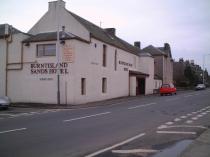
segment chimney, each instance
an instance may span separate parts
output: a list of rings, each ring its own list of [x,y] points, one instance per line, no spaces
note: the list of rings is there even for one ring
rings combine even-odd
[[[135,43],[134,41],[134,46],[140,49],[141,49],[141,42],[140,41],[136,41]]]
[[[115,36],[116,34],[116,29],[114,28],[107,28],[104,30],[110,34],[110,35]]]
[[[170,49],[170,45],[167,43],[164,44],[164,49],[166,50]]]
[[[57,7],[60,3],[61,8],[65,8],[65,2],[62,0],[59,0],[55,1],[49,2],[49,6],[48,11],[51,10],[56,10],[56,5]]]
[[[9,35],[9,25],[7,24],[5,24],[5,35]]]

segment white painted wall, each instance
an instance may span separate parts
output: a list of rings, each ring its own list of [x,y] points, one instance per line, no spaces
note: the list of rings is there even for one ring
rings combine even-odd
[[[146,96],[147,94],[151,94],[153,93],[154,85],[154,58],[149,56],[143,56],[139,58],[138,70],[144,73],[149,74],[149,77],[146,77],[145,92]]]
[[[123,69],[128,67],[128,70],[141,70],[139,71],[152,75],[146,79],[146,94],[151,93],[151,89],[154,83],[152,79],[154,76],[152,70],[153,57],[142,57],[140,58],[137,56],[119,49],[117,49],[117,70],[115,71],[114,65],[115,59],[114,59],[116,48],[110,45],[107,45],[107,67],[102,67],[102,57],[103,45],[104,43],[95,39],[92,39],[90,44],[75,40],[67,41],[66,44],[70,44],[74,51],[74,62],[69,64],[68,70],[70,74],[61,76],[61,83],[60,87],[61,91],[61,103],[76,104],[91,102],[114,98],[118,97],[129,96],[130,91],[129,86],[129,73]],[[54,42],[42,42],[38,43],[31,43],[30,46],[24,46],[24,61],[25,63],[22,71],[9,71],[9,81],[8,92],[13,102],[49,103],[54,104],[57,102],[57,79],[56,75],[43,74],[33,75],[29,72],[31,64],[27,62],[50,63],[56,63],[56,57],[46,57],[36,58],[36,45],[39,44],[56,43]],[[81,95],[81,78],[86,78],[86,95]],[[107,78],[107,93],[102,93],[102,79],[103,77]],[[132,64],[132,68],[118,63],[122,61]],[[50,78],[50,81],[42,81],[41,78]],[[96,43],[97,47],[94,47]]]
[[[65,26],[65,31],[70,32],[75,35],[84,39],[88,41],[90,40],[90,35],[89,31],[74,18],[65,8],[65,2],[61,1],[62,4],[60,8],[60,18],[59,16],[60,30],[62,26]],[[57,30],[57,25],[58,21],[56,18],[56,8],[58,1],[54,1],[49,3],[49,9],[45,15],[30,29],[28,33],[31,34],[35,35],[36,34],[48,32],[56,32]]]
[[[130,96],[136,96],[136,85],[137,87],[136,81],[136,77],[135,76],[131,76],[129,82],[130,80],[129,84],[130,82],[130,87],[129,92],[130,90]]]

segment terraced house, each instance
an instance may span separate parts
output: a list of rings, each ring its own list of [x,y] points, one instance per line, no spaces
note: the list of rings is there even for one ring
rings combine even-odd
[[[170,46],[167,42],[166,44],[165,42],[164,47],[155,47],[152,45],[150,45],[146,47],[142,50],[142,52],[146,52],[150,54],[154,57],[154,62],[155,66],[154,71],[155,78],[162,80],[163,83],[165,84],[169,84],[174,83],[173,78],[173,62],[171,50]]]
[[[49,2],[49,9],[37,23],[31,28],[27,34],[20,32],[8,25],[1,26],[1,31],[8,36],[1,38],[1,54],[0,61],[1,65],[0,69],[1,75],[0,81],[1,91],[1,95],[8,95],[13,102],[49,103],[56,104],[59,99],[61,104],[78,104],[126,96],[135,96],[139,94],[152,94],[155,87],[155,81],[161,81],[154,79],[154,59],[152,55],[140,50],[140,42],[135,42],[134,46],[116,36],[116,30],[113,28],[103,29],[75,14],[69,11],[65,7],[65,2],[61,0],[58,1]],[[16,30],[7,32],[7,29]],[[59,36],[59,42],[56,41]],[[59,28],[59,33],[56,32]]]

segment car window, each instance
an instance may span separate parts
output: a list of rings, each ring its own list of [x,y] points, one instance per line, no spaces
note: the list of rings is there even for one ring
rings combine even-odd
[[[169,88],[170,87],[169,84],[164,84],[163,83],[162,88]]]

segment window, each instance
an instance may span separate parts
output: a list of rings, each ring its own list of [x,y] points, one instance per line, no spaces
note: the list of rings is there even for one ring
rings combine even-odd
[[[114,59],[115,57],[114,64],[114,68],[116,72],[117,68],[117,50],[115,50],[115,55]]]
[[[86,93],[86,78],[82,78],[81,81],[81,95],[85,95]]]
[[[37,57],[50,56],[56,56],[56,44],[38,44],[37,47]]]
[[[102,93],[106,93],[107,91],[107,78],[102,78]]]
[[[106,66],[106,62],[107,62],[106,58],[107,56],[106,52],[107,46],[105,45],[103,45],[103,60],[102,58],[103,62],[104,63],[102,63],[105,68]]]

